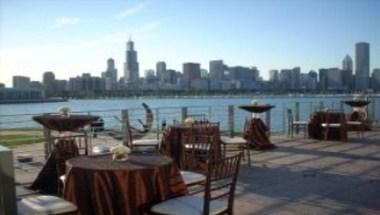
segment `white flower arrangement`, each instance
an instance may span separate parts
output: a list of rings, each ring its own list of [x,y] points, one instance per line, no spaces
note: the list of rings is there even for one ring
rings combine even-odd
[[[128,154],[131,152],[130,148],[127,147],[121,144],[118,145],[111,148],[111,152],[113,155],[113,160],[126,160],[128,158]]]
[[[70,115],[71,109],[68,107],[60,107],[58,110],[58,112],[62,115],[66,117]]]
[[[185,124],[189,125],[194,123],[195,122],[193,118],[192,117],[188,117],[184,120],[184,124]]]

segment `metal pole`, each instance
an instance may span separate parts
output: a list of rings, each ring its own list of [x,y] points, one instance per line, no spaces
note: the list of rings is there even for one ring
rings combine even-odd
[[[235,136],[234,135],[234,107],[233,105],[229,105],[228,108],[228,122],[230,134],[231,137]]]
[[[126,110],[122,110],[122,127],[123,141],[123,145],[128,146],[129,144],[129,139],[132,137],[129,137],[129,132],[127,131],[129,122],[128,110],[124,109]]]
[[[157,127],[156,130],[157,140],[159,139],[159,135],[160,133],[159,134],[160,130],[160,124],[159,120],[160,122],[159,117],[159,110],[160,109],[156,108],[156,123]]]
[[[266,115],[266,123],[268,130],[268,136],[270,136],[271,132],[271,110],[270,110],[265,113]]]
[[[282,105],[282,120],[283,124],[282,122],[283,126],[282,126],[283,128],[283,133],[287,132],[286,131],[286,105],[284,102]]]
[[[187,113],[188,111],[187,107],[182,107],[181,110],[182,118],[182,122],[184,122],[187,117]]]
[[[208,118],[211,123],[212,120],[212,106],[209,106],[208,109]]]

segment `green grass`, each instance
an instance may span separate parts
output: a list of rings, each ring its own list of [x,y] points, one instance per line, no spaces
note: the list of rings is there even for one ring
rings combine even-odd
[[[29,134],[12,134],[0,135],[0,145],[8,146],[9,147],[26,144],[38,143],[43,141],[44,139],[44,137],[40,134],[35,133],[31,133]]]

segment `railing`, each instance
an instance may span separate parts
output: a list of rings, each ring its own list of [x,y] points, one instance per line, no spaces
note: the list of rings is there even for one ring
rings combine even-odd
[[[153,124],[151,131],[158,135],[162,130],[163,125],[168,126],[183,121],[189,115],[205,115],[208,120],[220,122],[220,128],[222,133],[241,134],[243,130],[245,119],[251,115],[247,112],[239,109],[237,105],[226,105],[224,106],[198,106],[176,107],[167,107],[153,108],[152,111],[154,117]],[[350,113],[353,109],[341,102],[333,102],[317,101],[315,102],[273,103],[276,106],[272,110],[261,115],[262,118],[269,128],[272,134],[284,134],[287,130],[287,118],[286,111],[289,107],[292,109],[296,120],[307,120],[314,111],[321,108],[340,109],[346,113]],[[14,133],[14,140],[17,140],[17,134],[24,130],[31,131],[31,134],[35,133],[36,139],[43,137],[43,131],[41,126],[31,119],[36,114],[19,114],[17,115],[0,115],[0,137]],[[73,112],[75,113],[99,115],[104,120],[105,130],[102,135],[106,135],[113,136],[122,140],[125,135],[123,133],[123,117],[122,113],[127,110],[114,109],[109,110],[98,110],[87,112]],[[138,129],[143,129],[141,121],[145,122],[146,118],[146,114],[144,108],[127,109],[130,122],[132,126]],[[380,108],[376,108],[380,106],[380,100],[373,98],[368,108],[369,117],[374,121],[380,120]]]

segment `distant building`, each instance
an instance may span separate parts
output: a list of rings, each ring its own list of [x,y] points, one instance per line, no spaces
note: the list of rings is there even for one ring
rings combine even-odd
[[[351,57],[349,56],[351,55],[346,55],[342,62],[342,78],[343,86],[345,89],[350,90],[354,89],[353,68],[353,62]]]
[[[209,68],[210,78],[214,80],[225,80],[225,73],[226,67],[223,62],[223,60],[213,60],[209,62]]]
[[[355,48],[355,89],[358,90],[365,90],[369,88],[369,80],[370,60],[370,50],[369,43],[361,42],[360,43],[356,43]]]
[[[291,70],[291,74],[290,89],[292,90],[296,90],[300,89],[300,77],[301,71],[300,67],[296,67]]]
[[[318,87],[320,91],[326,91],[328,88],[328,69],[319,69],[319,87]]]
[[[127,42],[126,59],[126,60],[124,64],[124,81],[128,84],[134,84],[136,85],[139,81],[139,65],[137,57],[137,53],[134,49],[134,42],[130,40]]]
[[[330,90],[341,90],[343,89],[342,78],[341,70],[338,69],[340,68],[329,68],[327,72],[327,89]]]
[[[162,84],[163,84],[167,82],[168,81],[164,79],[167,77],[166,72],[167,68],[166,70],[166,63],[163,61],[159,61],[158,63],[157,61],[156,68],[156,75],[161,85]]]
[[[280,71],[279,78],[280,84],[277,89],[281,88],[279,89],[289,90],[291,85],[292,71],[293,70],[287,69],[283,69]]]
[[[107,66],[106,71],[102,73],[102,78],[104,79],[105,85],[105,90],[113,90],[117,89],[117,69],[115,68],[115,64],[114,59],[110,58],[107,61]]]
[[[1,89],[5,88],[5,84],[1,83],[0,84],[0,89]]]
[[[312,90],[316,90],[318,86],[318,76],[317,72],[314,71],[314,70],[310,70],[312,71],[309,71],[308,76],[308,81],[307,86],[308,84],[308,89]]]
[[[69,79],[68,88],[69,91],[86,91],[84,92],[93,91],[101,91],[105,90],[105,84],[104,79],[103,79],[99,77],[94,77],[89,74],[90,73],[85,73],[81,75],[83,76],[78,76],[74,78],[71,78]]]
[[[208,78],[209,76],[208,75],[208,71],[206,69],[202,69],[200,70],[201,74],[201,78]]]
[[[1,89],[0,90],[0,101],[10,100],[8,101],[17,100],[33,100],[42,99],[44,98],[44,94],[42,90],[32,89],[27,89],[7,88],[3,88]]]
[[[29,89],[30,87],[30,78],[25,76],[13,76],[13,88],[18,89]]]
[[[184,83],[186,88],[190,88],[190,85],[192,81],[196,80],[201,79],[200,68],[200,64],[198,63],[184,63],[183,66],[183,77]]]
[[[377,69],[373,69],[372,78],[372,89],[376,91],[380,91],[380,68],[375,68]]]
[[[30,86],[33,90],[34,89],[43,90],[44,88],[41,82],[39,81],[31,81]]]
[[[256,81],[258,77],[258,70],[254,67],[250,68],[241,66],[235,66],[233,67],[228,67],[228,79],[231,80],[241,80]]]
[[[270,70],[269,73],[269,81],[271,82],[278,83],[279,81],[279,71],[277,70]]]

